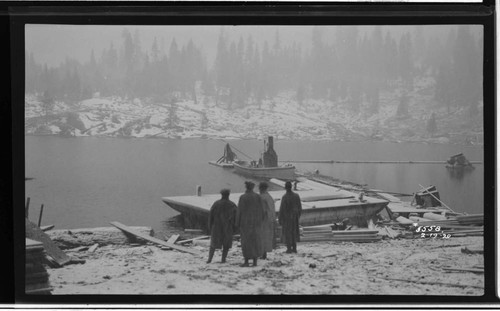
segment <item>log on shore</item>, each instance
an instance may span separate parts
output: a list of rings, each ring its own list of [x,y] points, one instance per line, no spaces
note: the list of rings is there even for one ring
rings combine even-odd
[[[97,243],[99,246],[108,245],[123,245],[133,243],[146,243],[145,241],[126,234],[117,228],[113,227],[100,227],[96,228],[74,229],[68,229],[52,230],[45,233],[62,249],[68,249],[80,246],[92,246]],[[130,227],[135,230],[147,235],[152,236],[155,234],[151,227]]]

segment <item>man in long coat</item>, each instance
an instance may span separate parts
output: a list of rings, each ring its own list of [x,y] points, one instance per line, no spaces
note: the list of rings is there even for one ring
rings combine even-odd
[[[275,221],[276,217],[274,200],[271,196],[267,191],[269,185],[265,182],[261,182],[259,185],[259,189],[260,195],[263,201],[264,207],[264,217],[262,229],[262,240],[263,252],[262,259],[267,259],[267,252],[273,251],[275,239],[274,234]]]
[[[262,256],[262,236],[261,238],[262,223],[264,216],[263,204],[260,196],[253,191],[254,183],[247,181],[246,183],[245,181],[246,191],[242,196],[241,194],[238,205],[237,224],[240,230],[242,251],[245,262],[241,266],[245,267],[250,266],[248,262],[251,257],[253,260],[253,265],[256,266],[258,257]]]
[[[286,254],[287,253],[297,252],[296,248],[296,244],[300,239],[299,224],[299,220],[301,213],[302,209],[301,202],[300,198],[298,194],[292,191],[292,186],[291,182],[286,182],[285,185],[286,192],[283,196],[281,202],[279,213],[279,223],[282,227],[282,232],[283,242],[286,244],[287,248]]]
[[[209,215],[208,226],[211,236],[209,255],[207,263],[211,262],[213,258],[215,250],[222,248],[222,263],[226,262],[226,259],[228,252],[232,245],[233,233],[235,224],[237,208],[235,203],[229,200],[230,189],[222,189],[220,193],[222,197],[212,205]]]

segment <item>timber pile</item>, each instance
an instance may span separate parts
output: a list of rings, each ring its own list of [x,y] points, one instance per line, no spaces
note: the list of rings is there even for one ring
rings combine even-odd
[[[484,214],[473,214],[475,215],[458,216],[456,217],[458,222],[462,225],[483,225],[484,223]]]
[[[71,258],[62,251],[55,242],[52,241],[50,237],[37,226],[26,218],[25,221],[25,232],[26,238],[41,242],[47,256],[50,260],[56,267],[60,267],[71,262]]]
[[[323,227],[319,226],[314,228],[303,228],[302,235],[299,242],[315,242],[324,241],[347,242],[371,242],[378,241],[382,238],[378,234],[379,230],[331,230],[331,227],[327,226]]]
[[[29,239],[26,239],[26,246],[25,251],[26,255],[25,266],[25,290],[26,294],[51,294],[52,289],[49,283],[49,276],[43,264],[45,260],[45,253],[43,243]]]
[[[430,216],[425,212],[424,217],[410,216],[409,219],[401,216],[396,219],[397,223],[392,222],[388,225],[398,225],[405,228],[413,234],[405,236],[412,238],[419,238],[421,235],[416,235],[418,227],[426,227],[424,231],[419,231],[418,233],[426,232],[429,233],[448,234],[452,237],[477,236],[484,235],[484,214],[452,216],[446,219],[433,219],[425,218]],[[431,226],[435,227],[429,232]],[[439,226],[439,230],[435,229]]]

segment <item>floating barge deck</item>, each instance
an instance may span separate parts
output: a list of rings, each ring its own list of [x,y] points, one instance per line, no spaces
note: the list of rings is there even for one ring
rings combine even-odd
[[[302,182],[298,183],[296,192],[300,195],[302,203],[302,213],[300,219],[300,224],[304,226],[327,224],[334,222],[339,222],[348,217],[354,223],[358,224],[366,221],[374,216],[387,206],[388,201],[382,199],[367,197],[360,201],[357,194],[331,186],[318,183],[310,180],[307,180]],[[204,227],[207,222],[210,208],[215,201],[220,199],[220,194],[209,194],[198,196],[183,196],[163,197],[162,201],[170,207],[183,215],[185,220],[188,219],[191,223],[191,225]],[[281,197],[285,194],[285,190],[268,191],[275,201],[276,211],[279,212]],[[244,193],[231,193],[230,198],[233,202],[238,203],[239,197]],[[274,183],[278,184],[281,182],[274,180],[270,181]]]

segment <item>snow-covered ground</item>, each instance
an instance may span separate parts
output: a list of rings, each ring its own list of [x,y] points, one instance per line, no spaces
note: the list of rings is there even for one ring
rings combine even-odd
[[[443,143],[463,143],[483,144],[483,135],[482,106],[478,106],[479,112],[474,118],[469,117],[469,109],[463,108],[449,111],[434,101],[432,81],[426,80],[417,81],[414,92],[409,94],[409,116],[400,118],[396,115],[401,91],[381,92],[378,112],[374,114],[369,112],[368,103],[363,103],[359,112],[349,108],[349,103],[313,100],[309,99],[302,106],[297,103],[294,92],[284,92],[272,99],[265,99],[261,106],[253,105],[229,110],[224,107],[216,106],[212,98],[206,98],[198,93],[197,104],[192,100],[180,100],[172,109],[169,104],[154,101],[148,98],[142,99],[129,99],[117,97],[96,98],[88,99],[71,105],[58,101],[50,113],[46,113],[36,96],[26,94],[25,103],[25,134],[38,134],[72,136],[142,137],[171,138],[190,138],[199,137],[213,139],[219,138],[232,139],[254,138],[260,139],[271,134],[279,139],[316,140],[366,141],[371,139],[390,141],[423,141]],[[433,111],[436,116],[438,132],[431,136],[426,130],[426,123]],[[174,120],[170,117],[171,110],[176,110]]]

